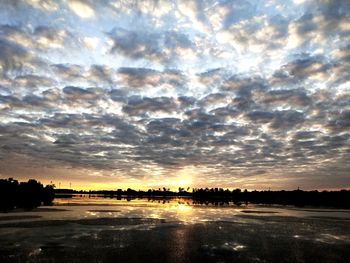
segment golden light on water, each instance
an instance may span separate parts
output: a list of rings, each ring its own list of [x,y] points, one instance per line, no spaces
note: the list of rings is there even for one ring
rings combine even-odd
[[[193,207],[185,201],[178,201],[176,204],[175,202],[173,203],[171,202],[166,209],[169,212],[174,214],[178,220],[185,222],[191,221],[191,220],[193,216]]]
[[[179,204],[178,203],[177,208],[178,213],[184,214],[188,214],[192,212],[192,207],[189,205],[183,204]]]

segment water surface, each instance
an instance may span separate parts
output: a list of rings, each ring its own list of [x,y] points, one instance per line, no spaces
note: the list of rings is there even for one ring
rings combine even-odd
[[[85,195],[69,198],[55,199],[55,206],[38,208],[32,211],[18,211],[0,215],[0,262],[7,262],[350,262],[350,210],[255,205],[249,204],[238,205],[223,202],[211,203],[207,202],[201,203],[181,198],[161,200],[136,199],[132,200],[110,198],[90,197]]]

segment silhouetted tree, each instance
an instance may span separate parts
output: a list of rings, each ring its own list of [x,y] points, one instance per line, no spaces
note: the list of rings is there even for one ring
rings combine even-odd
[[[12,209],[17,208],[22,208],[31,209],[41,205],[42,204],[48,205],[52,203],[55,194],[54,189],[54,185],[48,185],[44,187],[41,183],[31,178],[28,182],[22,182],[20,183],[12,178],[7,179],[0,179],[0,209],[5,212]]]

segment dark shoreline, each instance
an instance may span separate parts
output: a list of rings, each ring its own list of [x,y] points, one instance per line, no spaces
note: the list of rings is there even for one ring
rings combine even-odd
[[[75,195],[84,195],[101,197],[106,198],[115,198],[119,200],[123,199],[130,200],[138,199],[161,200],[176,198],[192,199],[194,204],[205,204],[224,205],[231,202],[239,206],[250,203],[254,204],[273,205],[290,205],[298,207],[341,208],[346,209],[350,209],[350,203],[346,201],[350,199],[350,190],[330,191],[305,191],[301,190],[285,191],[243,191],[236,189],[231,191],[227,189],[217,188],[195,189],[191,192],[184,191],[174,192],[168,190],[162,191],[158,190],[138,191],[130,189],[125,191],[121,190],[113,191],[79,191],[67,189],[55,189],[55,198],[71,198]]]
[[[44,186],[39,182],[33,179],[28,180],[28,182],[19,182],[10,177],[9,179],[0,179],[0,211],[5,212],[20,208],[27,209],[32,209],[42,205],[51,205],[55,197],[64,198],[71,198],[75,195],[96,195],[100,197],[131,200],[137,198],[159,199],[160,200],[168,198],[191,198],[194,203],[204,205],[210,204],[221,205],[231,202],[239,206],[243,204],[264,204],[293,205],[299,207],[311,206],[312,207],[325,207],[350,209],[350,203],[346,200],[350,200],[350,190],[328,191],[304,191],[299,189],[291,191],[250,191],[238,189],[231,190],[220,188],[194,188],[190,191],[189,186],[186,190],[180,187],[177,192],[171,191],[167,188],[159,189],[150,189],[146,191],[137,191],[129,188],[126,190],[119,189],[114,191],[78,191],[70,189],[55,189],[55,185],[48,185]]]

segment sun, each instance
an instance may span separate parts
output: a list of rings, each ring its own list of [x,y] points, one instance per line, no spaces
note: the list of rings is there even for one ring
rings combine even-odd
[[[192,178],[186,177],[188,176],[184,176],[179,178],[178,179],[177,184],[180,186],[188,186],[192,184]]]
[[[195,169],[194,171],[193,167],[185,167],[180,170],[176,172],[175,182],[178,187],[182,187],[186,188],[192,186],[195,173]]]

